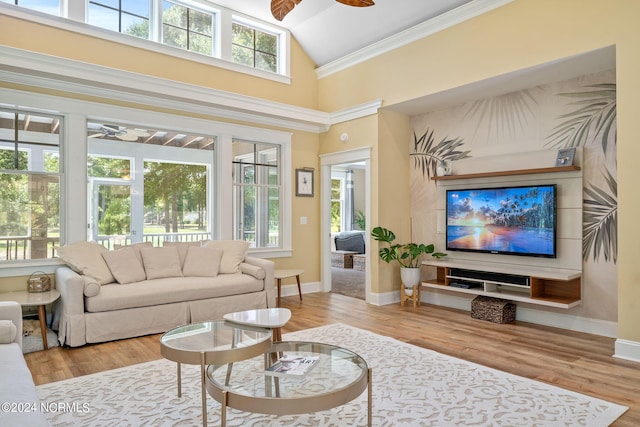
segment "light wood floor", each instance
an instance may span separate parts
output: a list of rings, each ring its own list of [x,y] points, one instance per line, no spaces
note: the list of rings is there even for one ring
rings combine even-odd
[[[292,310],[292,319],[283,329],[284,333],[332,323],[341,322],[456,357],[624,405],[630,408],[613,426],[640,426],[640,364],[613,358],[614,339],[568,331],[521,322],[498,324],[472,319],[467,312],[425,305],[415,309],[410,306],[401,307],[397,304],[379,307],[368,305],[363,301],[337,294],[304,294],[302,303],[297,296],[283,297],[282,304]],[[37,385],[162,358],[159,351],[159,334],[145,337],[74,348],[56,348],[24,355]]]

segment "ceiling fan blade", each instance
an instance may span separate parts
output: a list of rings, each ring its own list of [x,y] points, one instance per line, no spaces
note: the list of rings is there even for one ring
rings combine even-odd
[[[358,7],[366,7],[375,5],[374,1],[372,0],[335,0],[340,3],[351,6]]]
[[[285,16],[298,4],[303,0],[271,0],[271,10],[272,14],[277,21],[282,21]]]
[[[104,133],[97,133],[95,134],[89,135],[88,138],[94,138],[106,136],[105,135]]]

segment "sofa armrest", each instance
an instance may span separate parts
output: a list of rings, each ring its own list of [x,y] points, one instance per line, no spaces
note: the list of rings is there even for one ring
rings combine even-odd
[[[19,345],[22,349],[22,327],[23,329],[22,309],[20,304],[14,301],[2,301],[0,304],[0,320],[8,320],[12,321],[16,328],[16,336],[13,341]]]
[[[60,343],[75,346],[86,344],[84,317],[85,308],[84,303],[84,294],[85,282],[82,276],[65,266],[57,268],[55,272],[56,288],[60,293],[60,298],[56,303],[52,328],[58,330],[58,334]]]
[[[264,283],[267,294],[267,307],[270,308],[276,307],[276,296],[277,292],[275,284],[275,263],[269,260],[255,257],[249,257],[249,256],[245,258],[244,262],[250,265],[256,266],[262,268],[265,273]]]

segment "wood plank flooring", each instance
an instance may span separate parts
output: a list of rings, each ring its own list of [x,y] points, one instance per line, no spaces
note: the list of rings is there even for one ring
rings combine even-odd
[[[361,300],[330,293],[304,294],[302,303],[297,295],[282,298],[282,306],[292,309],[292,320],[282,329],[284,333],[340,322],[388,336],[422,347],[521,376],[537,380],[627,406],[631,408],[613,426],[640,426],[640,364],[613,358],[614,339],[519,322],[504,325],[472,319],[467,312],[427,305],[416,308],[397,304],[378,307],[367,304]],[[144,337],[73,348],[56,348],[24,355],[37,385],[162,358],[159,351],[159,334]]]

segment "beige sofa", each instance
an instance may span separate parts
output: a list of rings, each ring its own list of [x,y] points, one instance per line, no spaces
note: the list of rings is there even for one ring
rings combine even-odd
[[[11,301],[0,303],[0,402],[4,406],[0,412],[0,426],[45,426],[49,425],[41,411],[40,403],[32,377],[22,353],[22,310],[19,303]]]
[[[57,331],[61,345],[75,346],[164,332],[174,327],[190,323],[219,319],[225,314],[241,310],[276,307],[276,292],[274,282],[274,265],[271,261],[247,256],[248,243],[241,241],[206,241],[193,243],[169,243],[161,248],[152,248],[148,245],[140,244],[109,251],[100,245],[89,242],[81,242],[59,248],[58,254],[69,266],[56,269],[56,287],[61,295],[54,312],[53,327]]]

